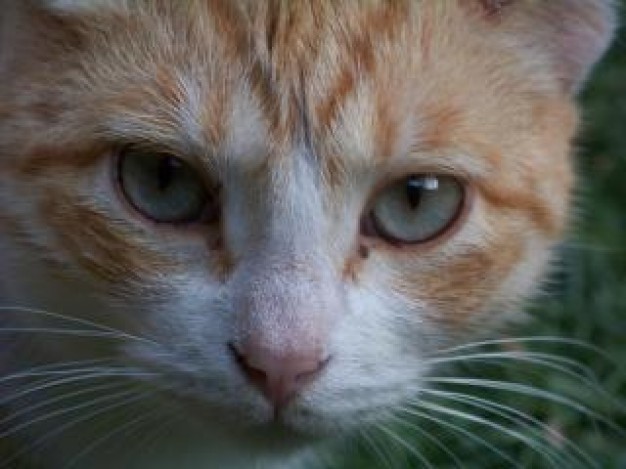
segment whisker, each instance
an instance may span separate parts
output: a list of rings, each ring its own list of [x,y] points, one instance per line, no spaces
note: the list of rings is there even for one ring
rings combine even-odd
[[[461,362],[472,361],[482,361],[487,362],[495,359],[524,361],[530,363],[546,366],[565,373],[572,374],[577,378],[583,377],[592,380],[595,376],[592,370],[588,367],[572,359],[565,357],[553,354],[538,352],[516,351],[512,352],[487,352],[467,354],[434,359],[429,359],[425,362],[429,365],[438,365]],[[578,369],[579,372],[573,371]]]
[[[470,395],[460,393],[429,389],[425,389],[421,392],[464,404],[470,405],[498,416],[510,422],[536,432],[543,430],[544,434],[551,434],[552,430],[547,424],[530,415],[524,413],[512,407]],[[583,458],[590,467],[598,467],[593,461],[588,454],[583,451],[568,438],[562,435],[562,439],[563,443],[579,456]]]
[[[172,422],[168,419],[163,421],[149,432],[144,437],[141,441],[136,444],[136,449],[132,454],[137,454],[141,453],[142,456],[148,456],[154,452],[156,447],[160,441],[165,431],[170,429]],[[133,465],[133,467],[138,467],[137,465]],[[141,448],[145,448],[142,451]]]
[[[86,447],[68,462],[64,467],[64,469],[69,469],[76,466],[78,462],[86,457],[91,453],[111,439],[116,436],[127,433],[127,431],[145,422],[153,419],[160,414],[156,411],[152,411],[141,415],[129,421],[114,429],[97,439]]]
[[[61,434],[67,430],[91,419],[101,414],[133,403],[144,398],[147,393],[143,392],[144,393],[135,392],[134,396],[124,400],[99,408],[96,410],[71,421],[57,428],[53,431],[40,438],[22,450],[16,453],[7,460],[4,461],[0,467],[10,469],[10,464],[16,461],[26,453],[31,452],[44,445],[51,439]]]
[[[0,377],[0,383],[10,381],[15,379],[28,378],[34,376],[41,376],[41,373],[70,371],[73,369],[81,369],[71,367],[93,364],[104,363],[114,361],[110,358],[104,358],[102,359],[91,359],[71,361],[52,363],[32,367],[11,373]]]
[[[427,458],[418,450],[405,441],[404,439],[387,427],[379,423],[378,427],[381,431],[388,435],[390,438],[401,446],[411,454],[415,456],[424,466],[430,469],[435,469]]]
[[[421,408],[462,419],[471,422],[476,423],[503,433],[527,445],[541,455],[555,467],[564,467],[556,464],[561,461],[561,457],[554,462],[552,451],[548,451],[545,446],[535,439],[526,436],[521,433],[476,415],[472,414],[456,409],[447,408],[433,403],[422,400],[418,403]]]
[[[73,336],[93,338],[101,338],[122,339],[127,340],[129,336],[116,332],[112,332],[92,330],[76,329],[54,328],[32,327],[2,327],[0,330],[0,334],[20,334],[24,333],[35,334],[44,334]]]
[[[79,367],[73,368],[65,367],[67,368],[58,370],[51,367],[48,367],[39,371],[31,369],[28,371],[22,371],[6,375],[0,378],[0,383],[6,383],[12,381],[17,381],[30,378],[64,376],[89,372],[105,370],[124,369],[121,367],[107,367],[104,366],[100,367],[89,367],[83,368]]]
[[[128,385],[129,383],[115,382],[96,386],[93,386],[73,392],[63,394],[37,403],[23,408],[16,412],[10,414],[6,417],[0,420],[0,427],[22,416],[53,404],[77,397],[115,388]]]
[[[438,384],[446,384],[484,388],[491,389],[496,389],[517,394],[544,399],[551,402],[559,404],[576,411],[606,425],[614,431],[622,435],[626,434],[622,429],[610,420],[585,406],[571,399],[530,385],[514,382],[509,382],[485,379],[473,378],[431,377],[426,377],[423,381]]]
[[[521,465],[514,461],[511,457],[500,450],[496,447],[480,437],[457,425],[420,411],[414,408],[403,407],[400,410],[408,415],[425,419],[443,427],[447,428],[466,437],[476,443],[486,448],[517,469],[523,469]]]
[[[457,467],[462,468],[463,466],[457,456],[439,439],[429,433],[412,422],[401,417],[397,415],[393,418],[402,424],[402,425],[406,426],[419,433],[421,437],[426,439],[434,444],[452,459],[454,463]]]
[[[544,367],[550,370],[560,372],[579,381],[590,389],[603,397],[613,406],[623,412],[626,412],[626,406],[603,388],[598,379],[590,368],[579,363],[571,359],[557,355],[537,352],[485,352],[431,360],[426,361],[430,365],[441,365],[470,362],[478,362],[486,364],[498,364],[505,367],[505,363],[497,363],[496,360],[509,361],[516,361],[533,364]]]
[[[600,348],[581,340],[555,336],[529,336],[525,337],[518,337],[495,339],[472,342],[435,351],[430,355],[436,356],[454,353],[461,351],[468,350],[488,346],[495,346],[521,344],[547,344],[552,345],[557,344],[575,347],[592,352],[601,357],[609,363],[619,367],[620,366],[613,358]]]
[[[130,394],[135,392],[126,390],[116,393],[107,395],[67,408],[63,408],[52,411],[14,426],[4,431],[0,432],[0,439],[13,435],[24,429],[32,426],[36,424],[53,418],[60,415],[64,415],[70,413],[104,402],[116,399]]]
[[[37,382],[34,387],[24,389],[18,392],[5,397],[0,402],[0,406],[4,405],[10,402],[31,394],[59,386],[95,379],[99,379],[117,377],[123,377],[138,378],[156,376],[156,373],[148,372],[138,372],[131,369],[125,370],[121,367],[119,371],[109,370],[104,370],[77,376],[73,376],[41,382]]]
[[[375,455],[385,467],[389,469],[393,469],[393,465],[388,458],[390,457],[380,447],[376,441],[373,435],[371,435],[365,430],[361,430],[360,433],[364,442],[371,448]]]
[[[28,314],[32,314],[46,316],[78,324],[95,328],[105,332],[118,335],[134,341],[147,342],[153,345],[160,345],[155,341],[147,338],[141,337],[92,321],[80,318],[77,318],[54,312],[33,308],[14,306],[0,306],[0,311],[10,311]]]

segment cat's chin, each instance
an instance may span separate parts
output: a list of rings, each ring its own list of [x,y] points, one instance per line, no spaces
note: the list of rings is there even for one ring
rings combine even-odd
[[[322,444],[330,436],[326,434],[307,432],[281,422],[276,421],[254,427],[240,428],[232,428],[230,436],[238,443],[252,451],[262,455],[267,453],[267,455],[288,453],[294,453],[317,444]]]
[[[267,409],[259,409],[254,406],[247,409],[230,409],[220,405],[215,405],[195,398],[174,393],[166,399],[174,404],[185,422],[182,438],[187,441],[217,441],[225,448],[244,448],[248,454],[255,454],[261,457],[295,454],[303,450],[318,447],[331,440],[335,441],[340,437],[352,434],[356,429],[381,419],[381,412],[373,412],[366,417],[362,415],[349,418],[342,418],[317,414],[296,401],[280,412],[266,412]],[[193,437],[189,438],[191,432]]]
[[[236,456],[270,461],[275,460],[282,461],[321,447],[331,438],[332,434],[318,429],[305,429],[281,419],[269,420],[262,422],[254,422],[244,419],[229,418],[228,413],[222,409],[215,409],[205,408],[203,412],[194,411],[193,422],[186,420],[185,425],[170,437],[178,444],[183,452],[192,453],[203,447],[213,454],[222,454],[227,459]]]
[[[331,422],[321,418],[301,418],[298,412],[286,411],[282,414],[268,415],[261,417],[257,415],[251,417],[239,412],[234,412],[227,409],[210,406],[200,406],[196,403],[182,403],[182,407],[187,407],[186,412],[192,414],[199,432],[205,430],[209,433],[218,432],[223,439],[242,444],[247,447],[262,452],[273,452],[295,451],[302,447],[306,447],[316,443],[320,443],[329,438],[347,430],[336,422]]]

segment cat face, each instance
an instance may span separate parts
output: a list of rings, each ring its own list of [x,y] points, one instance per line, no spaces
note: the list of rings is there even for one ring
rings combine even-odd
[[[309,437],[341,431],[384,418],[399,405],[419,394],[431,354],[445,345],[483,334],[519,309],[520,302],[532,293],[566,224],[572,180],[570,145],[577,121],[571,95],[607,44],[613,22],[606,2],[561,0],[538,6],[530,2],[222,2],[112,1],[23,3],[7,1],[0,58],[0,193],[2,297],[11,306],[39,308],[75,321],[25,311],[7,311],[5,323],[67,327],[96,323],[107,327],[112,336],[20,338],[50,360],[111,359],[139,372],[130,380],[150,389],[154,399],[174,406],[183,418],[236,433],[281,427],[289,433]]]

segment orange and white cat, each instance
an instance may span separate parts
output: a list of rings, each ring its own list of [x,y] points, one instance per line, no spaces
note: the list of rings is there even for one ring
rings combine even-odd
[[[418,399],[430,369],[428,357],[439,349],[484,335],[516,311],[535,288],[567,223],[573,179],[570,155],[578,118],[573,97],[609,42],[614,28],[614,7],[605,0],[266,0],[0,0],[0,435],[6,447],[0,467],[18,467],[19,461],[45,468],[145,468],[284,467],[321,442],[385,420],[409,399]]]

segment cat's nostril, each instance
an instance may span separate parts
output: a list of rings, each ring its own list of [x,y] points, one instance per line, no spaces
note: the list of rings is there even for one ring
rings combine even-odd
[[[242,347],[229,343],[228,348],[239,368],[250,383],[257,387],[269,402],[277,409],[283,407],[305,387],[316,379],[327,365],[331,357],[322,355],[317,351],[300,351],[293,353],[279,353],[265,348],[259,347],[252,343]]]
[[[248,380],[252,382],[255,386],[262,386],[267,379],[266,373],[262,370],[253,367],[249,365],[244,355],[240,353],[236,346],[232,343],[228,343],[228,347],[231,353],[239,367],[242,371]]]

